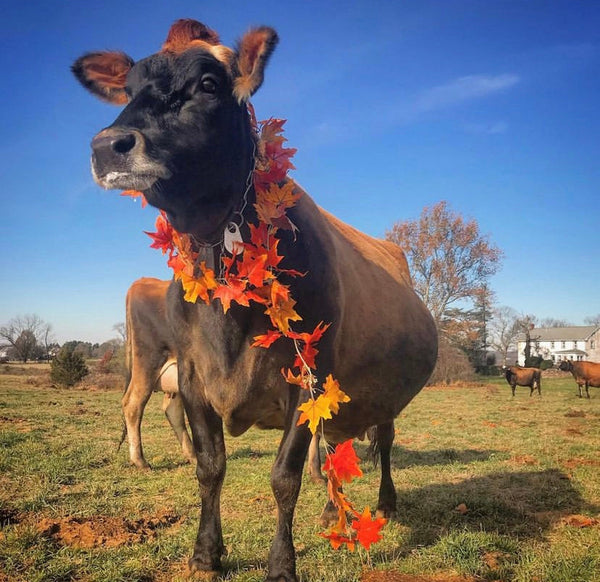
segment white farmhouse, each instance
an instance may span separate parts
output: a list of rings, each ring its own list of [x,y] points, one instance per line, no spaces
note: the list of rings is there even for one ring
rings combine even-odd
[[[554,362],[559,362],[563,360],[570,360],[577,361],[582,360],[600,362],[600,326],[594,325],[590,326],[580,326],[545,328],[535,328],[530,331],[531,345],[531,356],[541,356],[545,359],[550,359]],[[520,334],[517,339],[517,357],[519,366],[525,364],[525,334]]]

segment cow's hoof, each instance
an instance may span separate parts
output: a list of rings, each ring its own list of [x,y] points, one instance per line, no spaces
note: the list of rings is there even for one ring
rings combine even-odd
[[[333,526],[337,523],[338,519],[338,511],[332,502],[328,501],[323,510],[319,518],[319,522],[320,526],[324,528],[328,528]]]
[[[380,507],[376,509],[375,517],[378,518],[383,518],[388,519],[392,518],[396,516],[397,512],[395,507],[391,508],[387,507]]]
[[[192,558],[188,563],[188,569],[185,577],[191,580],[195,580],[205,582],[213,582],[217,580],[220,574],[219,571],[202,569],[201,565],[196,564]]]
[[[188,562],[188,578],[205,582],[213,582],[219,577],[220,573],[213,565],[207,565],[206,562],[200,559],[192,557]]]

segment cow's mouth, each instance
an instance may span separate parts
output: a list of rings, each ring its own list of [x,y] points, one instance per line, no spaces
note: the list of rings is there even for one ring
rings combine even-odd
[[[151,174],[137,174],[121,171],[110,171],[102,175],[98,175],[95,170],[93,163],[92,165],[92,172],[95,182],[104,189],[113,189],[136,190],[143,191],[149,189],[159,180],[159,176]]]

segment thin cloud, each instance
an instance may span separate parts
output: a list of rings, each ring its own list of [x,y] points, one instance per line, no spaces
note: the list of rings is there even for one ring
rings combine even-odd
[[[417,96],[411,107],[413,115],[446,108],[506,90],[516,85],[520,80],[516,74],[502,74],[497,76],[481,75],[471,75],[458,78],[450,82],[424,91]]]
[[[467,124],[464,128],[466,132],[475,134],[486,135],[497,135],[506,133],[508,130],[508,124],[503,121],[496,121],[498,122],[486,123],[473,123]]]

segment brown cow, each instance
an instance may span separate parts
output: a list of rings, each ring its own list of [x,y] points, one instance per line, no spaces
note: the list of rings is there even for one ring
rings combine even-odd
[[[150,204],[164,211],[172,226],[181,233],[189,233],[197,251],[207,265],[221,265],[224,232],[235,219],[244,242],[250,240],[249,225],[258,223],[252,177],[256,160],[256,137],[248,110],[248,99],[262,84],[265,66],[279,39],[268,26],[249,30],[233,50],[220,44],[217,34],[197,21],[185,20],[172,26],[162,51],[138,62],[119,52],[90,53],[77,60],[72,70],[84,87],[102,99],[125,106],[115,122],[92,139],[92,168],[95,181],[104,188],[141,190]],[[305,192],[287,215],[295,229],[278,231],[281,266],[306,275],[295,279],[282,275],[282,282],[289,286],[302,320],[294,329],[309,333],[321,322],[332,323],[320,342],[316,365],[320,384],[332,373],[350,399],[324,427],[325,438],[332,445],[363,434],[376,425],[382,472],[377,510],[385,516],[396,510],[396,494],[389,468],[394,419],[424,386],[436,363],[437,331],[430,313],[413,290],[405,257],[399,246],[365,235],[321,210]],[[220,495],[225,473],[224,427],[236,437],[252,426],[285,429],[270,476],[277,507],[277,526],[268,561],[268,581],[297,582],[292,523],[311,434],[305,422],[298,424],[300,406],[310,398],[309,391],[287,384],[279,371],[295,359],[291,342],[276,342],[267,350],[252,347],[253,339],[269,327],[263,306],[253,302],[247,307],[234,304],[225,314],[220,303],[186,302],[180,280],[169,286],[166,314],[176,341],[180,391],[193,435],[201,500],[201,517],[190,568],[211,575],[220,569],[224,546],[221,526]],[[294,182],[290,182],[297,195],[304,192]]]
[[[515,397],[515,390],[517,385],[530,387],[530,397],[533,393],[536,388],[537,388],[539,396],[541,396],[541,378],[542,374],[540,369],[517,366],[513,366],[509,367],[503,366],[506,379],[512,390],[512,396]]]
[[[590,398],[589,391],[589,386],[596,387],[600,387],[600,363],[585,361],[578,361],[562,360],[559,365],[559,369],[563,371],[569,371],[573,376],[578,386],[579,393],[579,397],[582,398],[582,386],[585,386],[587,398]]]
[[[128,372],[127,388],[122,399],[122,406],[128,439],[130,460],[137,468],[148,468],[150,464],[144,459],[141,437],[141,423],[145,407],[153,391],[164,392],[162,408],[177,437],[184,455],[190,462],[195,461],[195,452],[186,428],[183,405],[178,392],[177,366],[174,340],[166,319],[166,295],[170,282],[152,278],[141,278],[134,282],[128,290],[126,298],[126,323],[127,333],[126,360]]]
[[[126,298],[126,318],[127,334],[126,361],[128,373],[127,389],[122,400],[122,406],[125,422],[125,433],[128,438],[130,460],[136,467],[144,469],[150,467],[144,456],[141,435],[141,424],[145,407],[152,393],[161,390],[164,394],[162,408],[180,444],[184,455],[189,462],[196,462],[195,452],[186,428],[184,410],[181,399],[178,395],[177,362],[175,358],[175,345],[166,317],[166,296],[170,282],[153,278],[141,278],[134,282],[128,290]],[[313,437],[309,450],[307,468],[309,475],[314,482],[320,482],[324,480],[321,470],[318,437]]]

